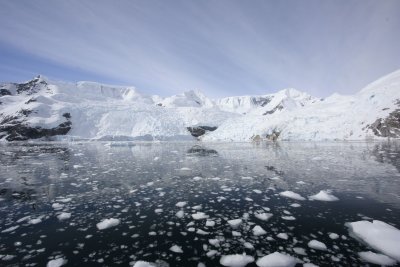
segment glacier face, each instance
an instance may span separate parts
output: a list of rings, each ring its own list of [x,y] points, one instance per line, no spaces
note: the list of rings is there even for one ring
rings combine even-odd
[[[72,83],[53,81],[41,76],[24,83],[6,83],[0,85],[0,139],[9,141],[36,138],[43,138],[55,140],[77,140],[88,139],[111,140],[186,140],[193,139],[188,127],[218,127],[213,131],[207,131],[199,138],[206,141],[241,141],[262,140],[268,138],[283,140],[362,140],[375,138],[400,137],[400,69],[372,83],[355,95],[347,96],[335,94],[325,99],[320,99],[294,89],[285,89],[273,94],[258,96],[238,96],[212,100],[199,91],[188,91],[178,95],[164,98],[159,96],[142,94],[133,87],[126,87],[107,85],[91,82]]]

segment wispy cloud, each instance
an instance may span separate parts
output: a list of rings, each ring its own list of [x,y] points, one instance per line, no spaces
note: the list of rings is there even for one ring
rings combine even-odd
[[[287,87],[294,87],[322,97],[333,92],[352,93],[376,78],[400,67],[399,33],[400,19],[400,1],[316,1],[312,0],[298,1],[226,1],[222,0],[192,1],[122,1],[101,0],[65,1],[0,1],[0,43],[54,63],[85,72],[90,72],[155,93],[169,94],[188,89],[198,88],[213,96],[266,93]],[[0,62],[0,68],[11,73],[13,67]]]

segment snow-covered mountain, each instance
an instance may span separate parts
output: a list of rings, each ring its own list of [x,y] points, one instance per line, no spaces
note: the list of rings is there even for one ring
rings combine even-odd
[[[159,96],[142,94],[133,87],[126,87],[107,85],[91,82],[70,83],[55,81],[39,76],[30,81],[22,83],[6,83],[0,85],[0,139],[9,141],[33,139],[70,140],[94,139],[107,140],[177,140],[198,138],[207,141],[245,141],[269,139],[288,140],[358,140],[400,137],[400,70],[384,77],[367,86],[355,95],[347,96],[335,94],[325,99],[320,99],[294,89],[285,89],[273,94],[258,96],[238,96],[212,100],[199,91],[189,91],[182,94],[164,98]]]

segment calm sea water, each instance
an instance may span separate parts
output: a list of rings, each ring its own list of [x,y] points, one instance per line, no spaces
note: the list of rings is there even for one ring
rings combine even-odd
[[[160,266],[196,266],[200,263],[210,266],[218,266],[221,255],[246,253],[256,258],[277,251],[289,254],[303,261],[322,266],[367,266],[358,257],[357,252],[372,250],[349,235],[345,222],[376,219],[389,223],[400,229],[400,145],[395,143],[212,143],[121,143],[21,143],[0,145],[0,244],[0,266],[44,266],[52,259],[62,257],[67,261],[66,266],[129,266],[140,260],[155,262]],[[304,200],[300,201],[280,196],[280,191],[291,190],[306,198],[328,188],[340,201],[328,202]],[[119,219],[119,225],[100,231],[95,225],[107,218]],[[329,247],[327,251],[311,250],[306,243],[315,238]],[[261,211],[274,214],[268,221],[260,221],[253,215]],[[234,230],[226,221],[242,218],[242,224]],[[251,228],[260,225],[267,233],[256,237]],[[192,215],[202,213],[207,219],[195,220]],[[63,220],[56,218],[62,213],[70,213],[70,217]],[[293,248],[304,248],[305,255],[296,254]],[[183,253],[171,252],[171,247],[180,247]],[[329,233],[338,233],[339,239],[330,239]],[[279,233],[287,234],[287,239],[278,238]]]

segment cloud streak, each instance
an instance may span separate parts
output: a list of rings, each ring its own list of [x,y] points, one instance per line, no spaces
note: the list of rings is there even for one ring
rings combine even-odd
[[[287,87],[294,87],[319,96],[325,96],[334,92],[353,93],[369,82],[400,67],[399,33],[400,19],[397,15],[400,10],[400,1],[316,1],[312,0],[298,1],[225,1],[221,0],[193,1],[128,1],[90,0],[76,1],[35,1],[21,0],[17,1],[2,1],[0,11],[0,44],[15,50],[82,73],[89,72],[120,83],[136,85],[140,90],[164,95],[197,88],[212,96],[267,93]],[[0,63],[3,79],[14,69],[23,68],[10,58],[6,63]],[[20,73],[35,72],[33,61],[27,69],[21,69]],[[59,71],[51,74],[63,79],[63,73]],[[33,60],[27,55],[26,61]]]

